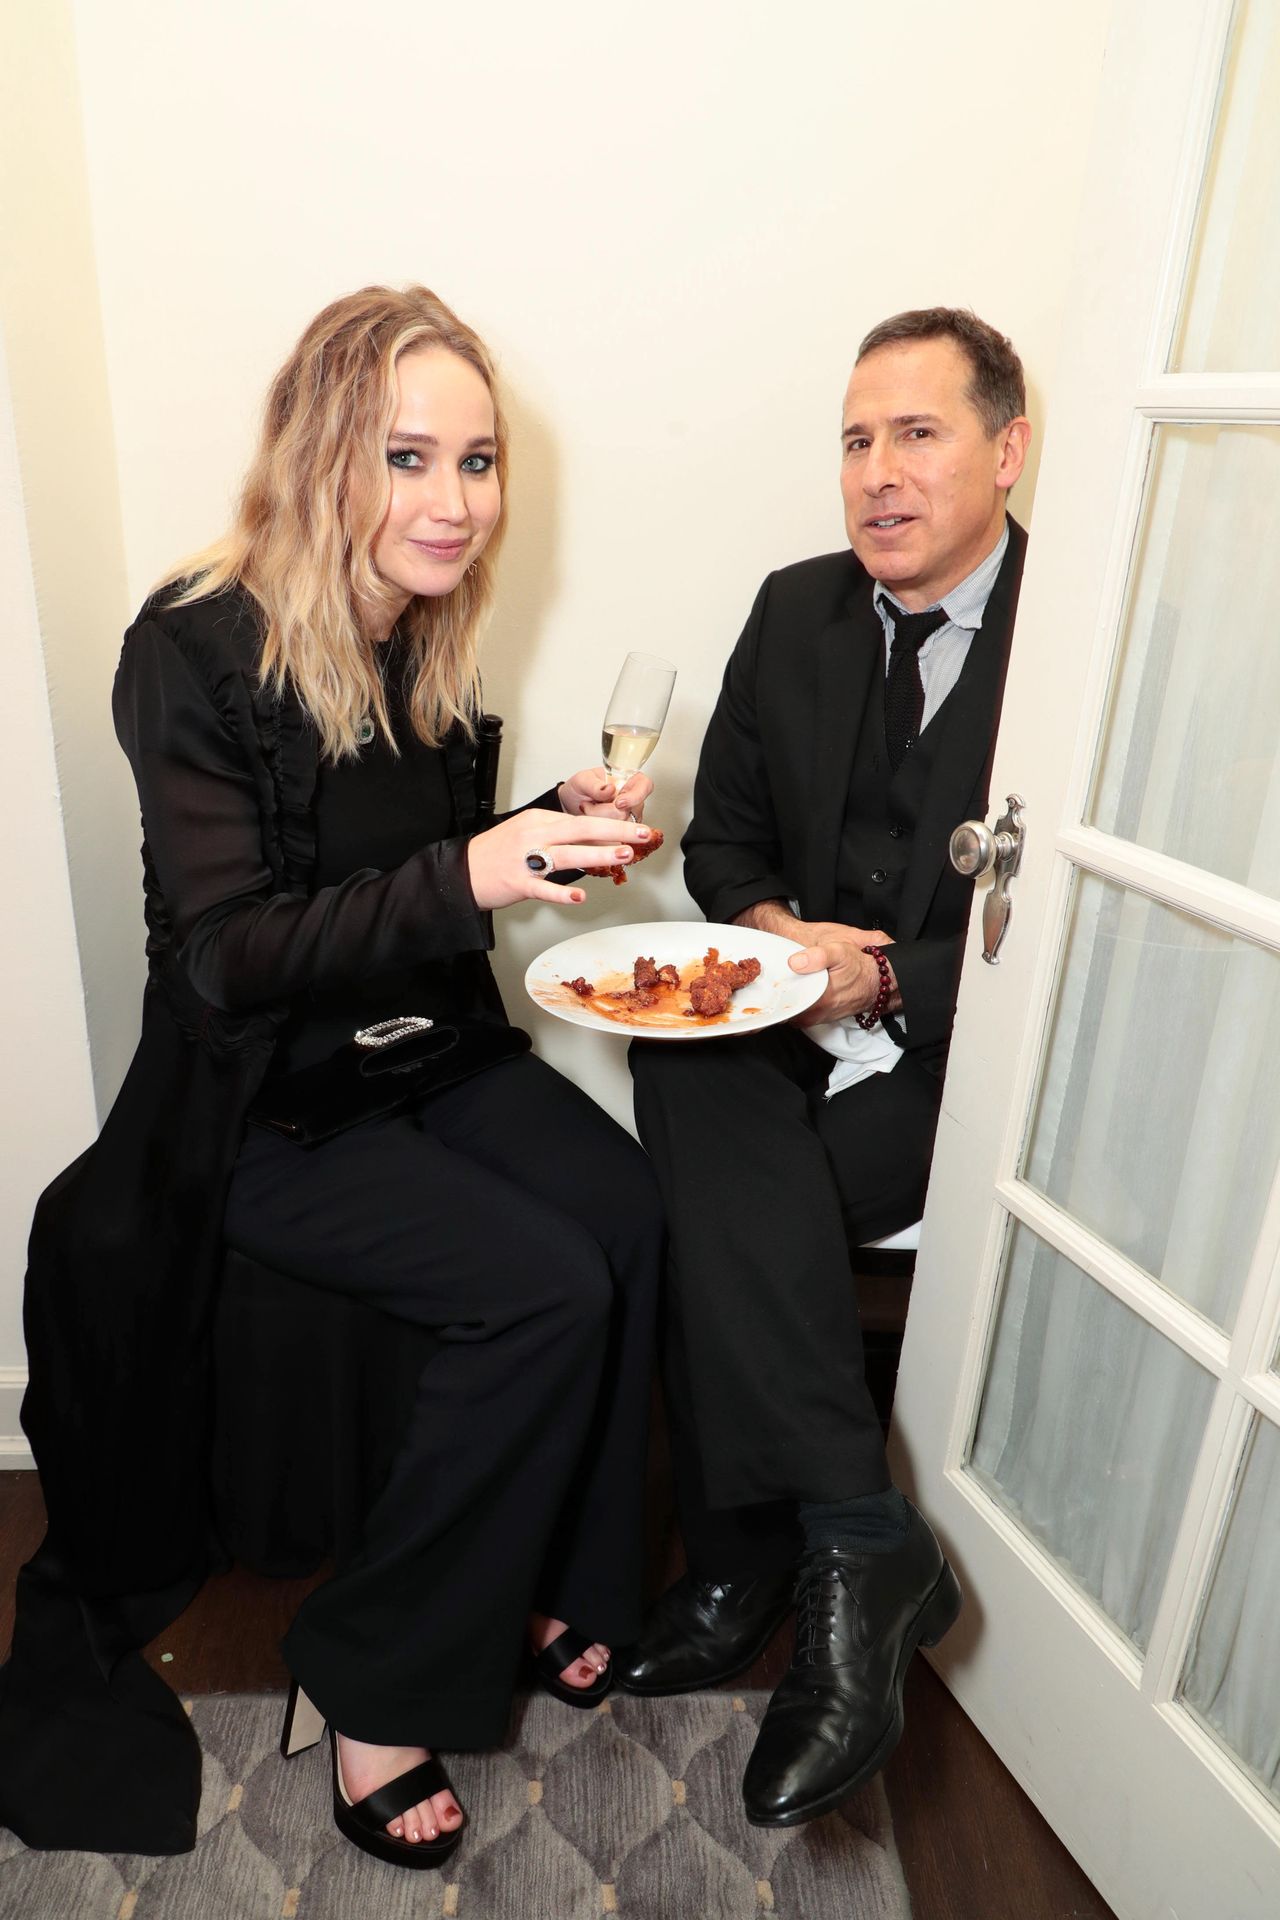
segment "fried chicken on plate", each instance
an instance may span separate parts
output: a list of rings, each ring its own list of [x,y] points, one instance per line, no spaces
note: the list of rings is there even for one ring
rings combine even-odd
[[[717,948],[710,948],[703,962],[704,972],[690,982],[691,1017],[717,1017],[726,1011],[733,993],[757,979],[761,970],[760,960],[752,956],[737,962],[720,960]]]
[[[689,982],[690,1006],[684,1017],[710,1019],[724,1015],[734,992],[758,979],[761,969],[760,961],[752,955],[736,962],[720,960],[718,949],[710,948],[702,961],[703,971]],[[617,1010],[648,1010],[679,990],[681,986],[680,970],[674,963],[657,964],[653,956],[638,956],[633,965],[633,988],[607,993],[608,1005]],[[586,1001],[595,995],[595,985],[581,976],[560,983]]]

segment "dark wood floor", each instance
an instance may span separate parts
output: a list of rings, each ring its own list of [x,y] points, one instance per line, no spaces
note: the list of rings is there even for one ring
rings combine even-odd
[[[908,1679],[906,1733],[885,1774],[901,1857],[917,1920],[1114,1920],[1110,1910],[925,1662],[917,1658]],[[276,1645],[302,1597],[319,1579],[267,1580],[238,1568],[208,1580],[198,1598],[147,1652],[152,1663],[180,1693],[283,1689],[287,1679]],[[12,1630],[12,1584],[19,1564],[35,1549],[43,1530],[43,1513],[34,1473],[0,1473],[0,1647],[7,1652]],[[770,1688],[780,1678],[789,1657],[788,1631],[783,1631],[747,1676],[733,1684]],[[679,1569],[679,1544],[665,1536],[654,1540],[654,1563],[668,1574]]]

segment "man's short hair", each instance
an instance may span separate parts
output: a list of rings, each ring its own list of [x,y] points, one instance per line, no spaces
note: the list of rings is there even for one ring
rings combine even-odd
[[[993,437],[1014,419],[1026,413],[1025,379],[1022,363],[1010,340],[969,310],[937,307],[903,312],[882,321],[865,336],[858,349],[856,365],[877,349],[939,338],[951,338],[970,362],[971,376],[966,396],[981,420],[988,438]]]

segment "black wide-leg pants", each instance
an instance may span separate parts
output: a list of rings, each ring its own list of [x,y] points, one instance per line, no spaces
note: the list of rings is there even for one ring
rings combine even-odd
[[[530,1609],[546,1612],[609,1644],[623,1644],[639,1631],[643,1473],[654,1316],[664,1234],[660,1205],[647,1161],[633,1140],[580,1091],[533,1057],[522,1057],[435,1096],[412,1112],[357,1127],[310,1151],[251,1126],[233,1177],[226,1220],[227,1242],[256,1260],[438,1331],[441,1345],[423,1370],[409,1427],[356,1554],[304,1602],[283,1644],[290,1669],[323,1713],[345,1734],[375,1743],[471,1748],[495,1745],[505,1729]]]
[[[638,1129],[661,1186],[671,1235],[663,1370],[679,1506],[689,1563],[701,1578],[729,1578],[781,1564],[796,1554],[795,1502],[829,1502],[884,1490],[890,1484],[880,1426],[867,1386],[849,1248],[909,1225],[922,1212],[941,1083],[906,1053],[889,1074],[877,1074],[825,1101],[822,1094],[833,1061],[798,1029],[782,1026],[755,1034],[688,1044],[634,1041],[630,1054]]]

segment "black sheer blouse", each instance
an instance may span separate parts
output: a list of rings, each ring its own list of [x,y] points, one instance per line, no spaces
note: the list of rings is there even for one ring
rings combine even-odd
[[[394,871],[421,849],[458,832],[444,751],[424,744],[412,729],[406,699],[407,648],[393,637],[381,662],[396,753],[380,731],[356,758],[319,766],[315,798],[316,862],[311,891],[338,886],[352,878]],[[294,1011],[281,1033],[271,1071],[277,1073],[312,1064],[352,1038],[355,1029],[399,1014],[427,1014],[437,1018],[459,1010],[468,997],[451,957],[373,972],[329,989],[308,988],[296,997]]]

